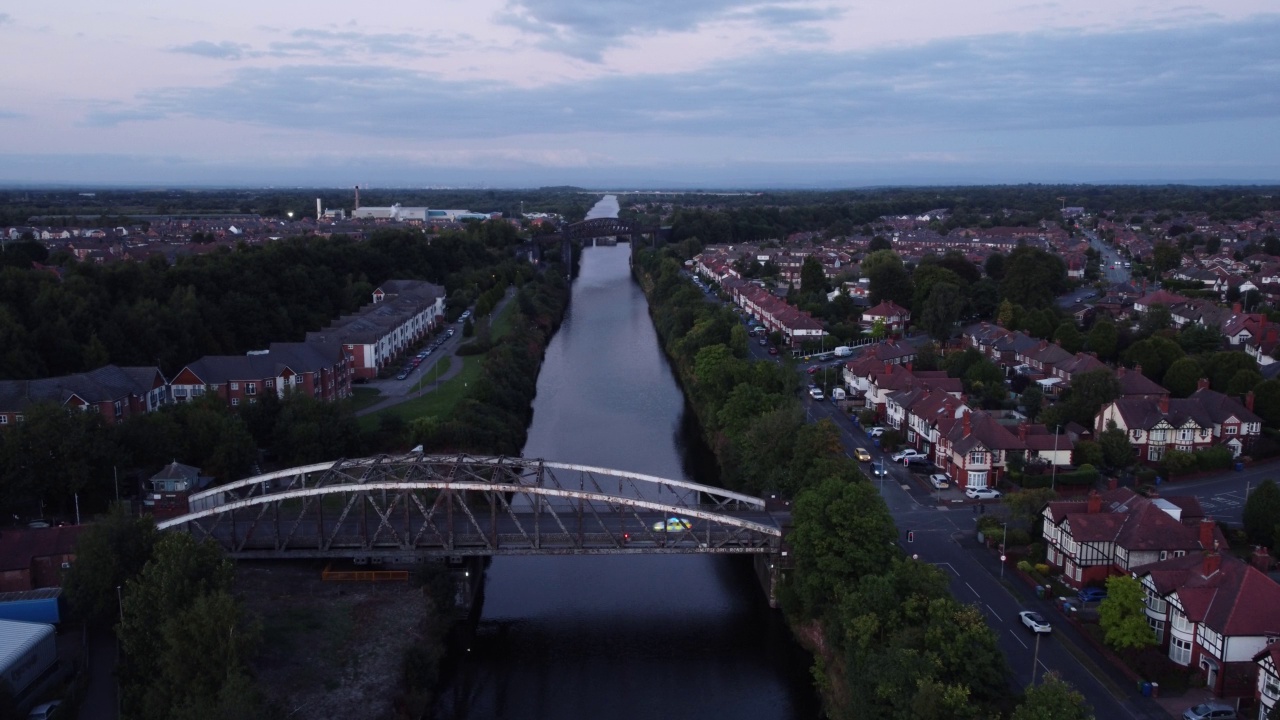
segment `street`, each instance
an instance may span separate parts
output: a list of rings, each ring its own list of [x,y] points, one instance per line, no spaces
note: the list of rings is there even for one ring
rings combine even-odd
[[[840,430],[841,438],[851,458],[854,447],[867,448],[875,462],[885,461],[889,477],[871,480],[878,486],[900,532],[900,546],[919,561],[934,564],[947,574],[954,598],[977,606],[987,619],[1012,670],[1014,684],[1020,690],[1049,671],[1055,671],[1084,695],[1098,718],[1168,718],[1165,712],[1126,683],[1116,679],[1115,674],[1053,607],[1052,599],[1037,599],[1033,590],[1006,569],[1002,572],[999,561],[977,542],[973,506],[955,491],[935,493],[913,479],[907,467],[892,462],[831,402],[804,400],[811,419],[829,418]],[[1038,650],[1035,636],[1019,622],[1018,611],[1035,609],[1048,619],[1055,629],[1040,638]],[[1000,512],[998,501],[987,506],[990,512]],[[939,502],[939,497],[949,497],[952,501]],[[908,531],[912,533],[912,543],[906,540]]]

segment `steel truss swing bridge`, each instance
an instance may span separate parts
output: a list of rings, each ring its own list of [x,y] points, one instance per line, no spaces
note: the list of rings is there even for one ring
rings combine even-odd
[[[188,514],[159,522],[161,530],[180,530],[215,541],[234,559],[329,558],[378,563],[415,562],[430,557],[557,554],[713,553],[782,556],[782,527],[790,518],[767,511],[763,500],[710,486],[618,470],[524,458],[414,454],[353,459],[297,467],[251,477],[190,495]],[[672,516],[685,522],[667,523]]]

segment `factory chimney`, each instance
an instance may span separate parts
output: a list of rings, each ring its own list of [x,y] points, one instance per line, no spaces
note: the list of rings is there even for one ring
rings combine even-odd
[[[316,202],[316,220],[318,221],[323,217],[322,203],[321,199],[317,197]]]
[[[360,206],[359,203],[359,187],[358,184],[355,188],[355,209],[358,210]]]

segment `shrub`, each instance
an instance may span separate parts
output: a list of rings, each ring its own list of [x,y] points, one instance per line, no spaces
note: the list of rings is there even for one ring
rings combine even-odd
[[[1197,466],[1199,470],[1204,471],[1227,469],[1231,467],[1233,459],[1230,449],[1224,446],[1217,446],[1201,450],[1195,453]]]
[[[881,449],[887,452],[894,452],[902,441],[901,433],[893,429],[888,429],[881,435],[880,442]]]
[[[1017,546],[1024,546],[1030,544],[1030,535],[1026,530],[1019,528],[1011,528],[1008,532],[1008,537],[1006,547]]]
[[[1039,563],[1034,566],[1036,571],[1040,574],[1047,576],[1049,573],[1050,569],[1049,565],[1043,563]]]
[[[1158,474],[1154,468],[1144,467],[1135,472],[1135,476],[1139,484],[1153,485]]]
[[[1030,560],[1038,562],[1045,560],[1046,556],[1046,546],[1041,542],[1032,542],[1028,547],[1028,555]]]
[[[1017,563],[1016,567],[1021,571],[1025,573],[1030,573],[1033,571],[1033,567],[1031,563],[1025,560],[1022,560]]]

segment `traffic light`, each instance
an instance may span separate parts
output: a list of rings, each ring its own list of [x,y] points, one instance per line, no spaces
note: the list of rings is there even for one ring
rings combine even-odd
[[[912,531],[908,531],[907,534],[907,541],[910,543],[914,541],[914,532]]]

